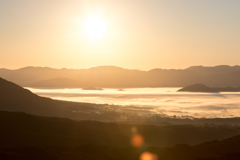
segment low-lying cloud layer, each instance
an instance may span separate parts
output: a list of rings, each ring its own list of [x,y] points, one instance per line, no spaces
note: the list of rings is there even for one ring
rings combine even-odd
[[[85,102],[103,104],[114,104],[114,106],[107,106],[106,109],[115,111],[119,112],[132,113],[142,115],[157,115],[155,114],[164,115],[178,117],[190,117],[203,118],[201,117],[209,118],[213,118],[240,117],[240,92],[228,93],[187,93],[175,92],[180,88],[146,88],[128,89],[124,89],[124,91],[118,91],[118,89],[105,89],[100,91],[92,90],[70,89],[38,89],[28,88],[33,92],[41,96],[50,97],[54,99],[81,102]]]

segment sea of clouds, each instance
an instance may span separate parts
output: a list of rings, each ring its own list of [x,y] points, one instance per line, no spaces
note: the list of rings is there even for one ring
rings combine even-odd
[[[176,92],[180,88],[138,88],[124,89],[122,92],[118,89],[89,90],[82,90],[81,88],[69,89],[46,89],[26,88],[41,96],[48,97],[55,99],[70,101],[81,102],[85,102],[101,104],[109,104],[114,106],[107,106],[114,110],[118,112],[131,113],[142,115],[162,115],[182,117],[186,116],[198,118],[223,118],[240,117],[240,92],[204,93]]]

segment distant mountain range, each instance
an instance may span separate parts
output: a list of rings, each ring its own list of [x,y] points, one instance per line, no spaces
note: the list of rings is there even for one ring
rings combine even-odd
[[[223,65],[212,67],[196,66],[190,67],[186,69],[181,69],[177,70],[173,69],[168,70],[164,69],[154,69],[147,71],[135,70],[131,70],[113,66],[101,66],[88,69],[56,69],[45,67],[27,67],[19,69],[14,70],[4,69],[0,69],[0,77],[25,87],[39,87],[62,88],[76,88],[89,87],[112,88],[123,88],[146,87],[182,87],[194,84],[204,84],[208,86],[215,87],[240,87],[240,66],[232,66]]]

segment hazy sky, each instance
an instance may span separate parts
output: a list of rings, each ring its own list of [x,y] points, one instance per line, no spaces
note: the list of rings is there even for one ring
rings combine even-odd
[[[185,68],[195,65],[200,65],[211,66],[224,64],[229,65],[239,65],[240,55],[240,0],[70,0],[0,0],[0,68],[18,68],[28,66],[46,66],[58,68],[87,68],[102,65],[113,65],[133,69],[141,69],[146,70],[154,68]],[[99,18],[104,24],[104,31],[100,39],[91,39],[86,33],[86,23],[94,16]],[[101,24],[97,23],[93,28],[89,27],[92,35],[96,34],[93,29],[100,31]]]

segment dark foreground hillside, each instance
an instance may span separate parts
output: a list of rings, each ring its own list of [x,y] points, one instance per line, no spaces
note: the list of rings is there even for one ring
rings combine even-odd
[[[240,146],[239,137],[233,137],[233,138],[218,142],[219,141],[208,142],[204,144],[196,146],[181,145],[177,145],[173,147],[169,148],[150,147],[146,148],[135,148],[131,147],[125,148],[119,148],[107,146],[92,146],[88,145],[79,147],[72,148],[62,147],[44,147],[46,148],[29,146],[25,147],[10,147],[0,148],[0,158],[4,160],[68,160],[240,160]]]
[[[240,136],[236,136],[225,140],[219,141],[213,139],[221,139],[225,137],[239,134],[240,128],[236,127],[217,126],[213,127],[206,126],[198,127],[190,125],[168,126],[163,127],[146,125],[128,125],[113,123],[108,123],[89,121],[76,121],[60,118],[51,118],[34,116],[22,113],[0,111],[0,159],[8,160],[26,160],[30,159],[41,160],[100,160],[138,160],[140,156],[152,156],[151,159],[142,158],[142,160],[156,160],[156,156],[158,159],[181,160],[199,159],[212,160],[232,160],[240,158]],[[133,140],[137,136],[142,138],[141,143],[135,144]],[[191,146],[186,144],[195,144],[201,141],[210,141],[199,145]]]
[[[109,123],[93,121],[74,121],[69,119],[42,117],[30,115],[24,113],[0,111],[0,146],[17,146],[32,145],[40,147],[51,146],[60,146],[75,147],[83,145],[108,145],[118,147],[127,147],[131,146],[130,140],[133,134],[139,134],[145,139],[144,146],[159,146],[163,147],[172,146],[176,144],[184,143],[190,145],[195,145],[203,142],[217,139],[221,140],[227,138],[240,134],[240,127],[236,126],[227,126],[223,125],[215,126],[174,125],[168,126],[140,125],[135,125],[115,123]]]

